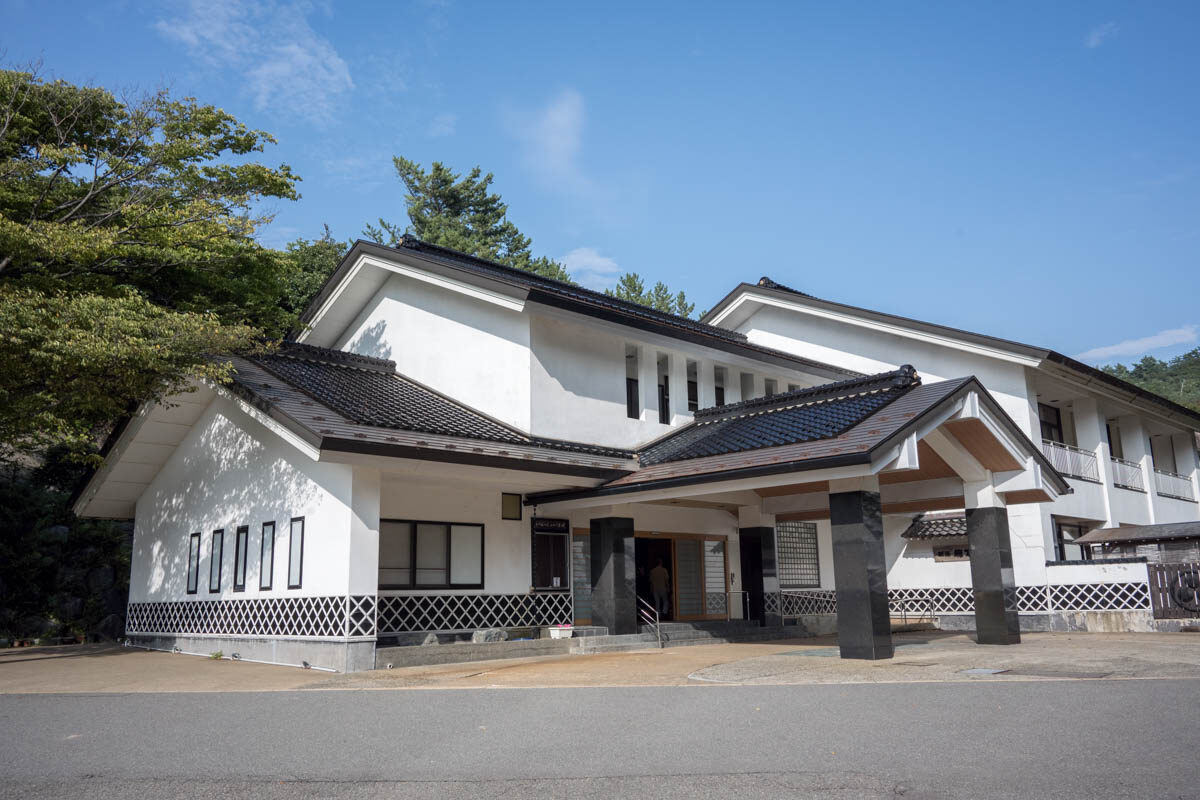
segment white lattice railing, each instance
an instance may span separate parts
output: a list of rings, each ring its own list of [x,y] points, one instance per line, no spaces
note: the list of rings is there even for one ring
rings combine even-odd
[[[1194,489],[1191,479],[1179,474],[1167,471],[1154,469],[1156,494],[1163,496],[1190,501],[1195,501]]]
[[[1082,449],[1050,440],[1043,440],[1042,447],[1044,454],[1058,472],[1063,475],[1087,481],[1100,483],[1100,476],[1095,452]]]
[[[132,603],[127,607],[126,633],[134,634],[211,635],[302,638],[350,638],[371,637],[375,635],[375,597],[369,595],[298,597]]]
[[[570,592],[547,592],[527,594],[423,594],[379,595],[377,631],[381,634],[427,631],[449,632],[496,628],[537,627],[573,623],[573,600]]]
[[[1119,487],[1137,491],[1145,492],[1142,469],[1139,463],[1125,460],[1117,457],[1111,457],[1114,480],[1114,484]]]
[[[1149,586],[1147,582],[1123,582],[1050,585],[1016,586],[1011,603],[1021,612],[1145,610],[1151,608]],[[903,606],[913,611],[912,602],[918,601],[920,610],[927,609],[937,614],[974,613],[974,591],[969,587],[894,588],[888,591],[890,611],[898,614]],[[786,590],[778,594],[767,594],[765,603],[766,611],[788,617],[812,614],[833,614],[837,609],[835,590]]]

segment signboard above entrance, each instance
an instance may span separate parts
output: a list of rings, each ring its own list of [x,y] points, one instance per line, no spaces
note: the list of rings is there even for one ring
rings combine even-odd
[[[533,532],[546,533],[569,533],[570,529],[570,521],[566,519],[535,517],[531,519]]]

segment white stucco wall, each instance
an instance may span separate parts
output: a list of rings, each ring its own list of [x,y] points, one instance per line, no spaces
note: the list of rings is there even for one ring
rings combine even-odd
[[[344,465],[316,463],[241,411],[233,401],[219,396],[211,403],[137,502],[130,585],[130,602],[185,600],[240,599],[259,597],[346,595],[350,570],[351,495],[354,482],[353,468]],[[305,517],[302,588],[287,589],[290,519]],[[262,522],[275,521],[276,534],[272,590],[259,591]],[[235,535],[238,525],[249,525],[246,591],[234,592]],[[224,529],[223,563],[220,593],[209,593],[211,541],[214,529]],[[202,533],[197,594],[186,594],[189,536],[196,531]]]
[[[335,348],[395,360],[399,372],[492,416],[527,431],[530,424],[529,323],[527,314],[405,276],[392,274],[339,339]]]

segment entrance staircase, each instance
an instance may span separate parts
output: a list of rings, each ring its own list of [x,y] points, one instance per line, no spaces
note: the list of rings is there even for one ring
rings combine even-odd
[[[659,636],[652,625],[642,625],[636,634],[608,635],[605,628],[592,627],[578,630],[575,637],[568,639],[553,639],[542,637],[532,639],[483,643],[460,641],[423,645],[414,643],[397,646],[386,646],[382,638],[376,650],[376,668],[402,667],[556,655],[581,655],[655,649],[659,648]],[[733,620],[698,622],[667,622],[658,624],[663,648],[705,644],[765,641],[814,636],[799,626],[763,627],[758,621]]]
[[[665,622],[658,624],[663,648],[703,644],[766,641],[787,638],[807,637],[813,635],[795,626],[764,627],[758,621],[732,620],[728,621],[687,622]],[[641,625],[637,634],[610,635],[577,639],[572,652],[583,654],[637,650],[658,647],[658,638],[653,625]]]

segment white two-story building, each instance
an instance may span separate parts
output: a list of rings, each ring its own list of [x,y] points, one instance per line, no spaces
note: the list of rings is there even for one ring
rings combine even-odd
[[[698,323],[409,239],[394,249],[358,242],[305,313],[303,330],[275,355],[238,360],[231,386],[202,385],[166,404],[145,406],[116,432],[75,508],[82,515],[136,520],[127,635],[148,645],[353,670],[373,667],[376,645],[493,628],[516,630],[571,623],[628,635],[652,618],[692,622],[748,618],[767,626],[794,621],[811,631],[837,630],[845,657],[890,657],[890,613],[932,613],[944,627],[974,628],[983,644],[1019,642],[1019,629],[1150,624],[1145,563],[1087,562],[1072,541],[1091,528],[1197,519],[1197,415],[1050,351],[822,301],[766,281],[740,286]],[[653,597],[650,574],[660,564],[669,572],[668,597]]]

